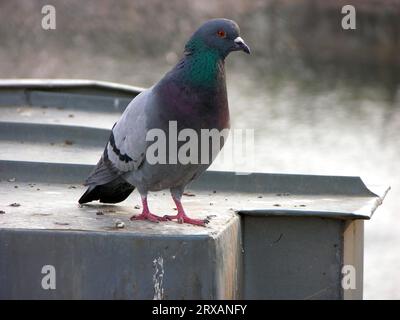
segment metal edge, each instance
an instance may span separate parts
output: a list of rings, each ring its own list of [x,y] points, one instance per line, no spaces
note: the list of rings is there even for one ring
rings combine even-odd
[[[5,121],[0,121],[0,133],[2,133],[2,138],[0,141],[5,137],[7,141],[18,141],[22,139],[26,142],[52,142],[55,138],[63,140],[72,137],[79,141],[79,144],[100,146],[102,147],[106,145],[105,142],[101,142],[103,139],[98,140],[94,138],[103,137],[106,142],[111,131],[108,129],[104,129],[96,127],[76,126],[76,125],[44,123],[21,122]],[[15,134],[18,130],[19,135]],[[11,135],[6,134],[9,131]],[[43,136],[43,140],[39,138]],[[85,139],[80,138],[85,136]]]
[[[0,89],[9,88],[23,88],[27,89],[31,88],[35,89],[40,88],[53,89],[55,90],[61,88],[89,88],[104,89],[120,91],[137,94],[146,89],[140,87],[121,84],[112,82],[102,81],[83,79],[41,79],[33,78],[31,79],[0,79]]]
[[[372,206],[369,206],[369,210],[368,208],[361,208],[355,213],[360,212],[368,211],[371,219],[377,209],[383,202],[391,188],[392,187],[388,186],[386,187],[379,188],[382,190],[377,191],[378,196],[377,197],[374,201]]]
[[[352,220],[356,219],[369,220],[371,216],[364,214],[358,214],[345,212],[333,211],[310,210],[294,209],[260,209],[258,210],[238,210],[235,212],[242,216],[267,217],[289,217],[314,217],[325,218],[343,220]]]
[[[72,184],[81,184],[93,169],[94,165],[88,165],[76,163],[38,162],[7,160],[0,160],[0,179],[9,179],[14,178],[18,181],[23,182],[36,182],[49,183]]]
[[[38,229],[16,228],[6,228],[0,227],[0,232],[17,233],[23,232],[34,233],[47,233],[51,234],[55,232],[61,232],[64,234],[70,234],[74,235],[78,233],[91,236],[102,236],[106,237],[112,235],[116,235],[122,237],[136,237],[141,239],[145,238],[154,239],[161,239],[167,237],[170,239],[183,240],[187,241],[188,237],[192,240],[206,240],[215,239],[209,235],[211,234],[171,234],[149,233],[126,231],[119,231],[115,230],[103,231],[83,230],[77,229]]]
[[[290,186],[287,182],[294,181],[297,179],[307,179],[309,184],[325,179],[329,182],[333,178],[338,182],[349,183],[357,188],[358,193],[352,192],[346,195],[382,198],[369,190],[359,177],[306,175],[288,174],[253,173],[247,176],[237,175],[233,172],[225,171],[216,171],[208,170],[194,183],[190,184],[189,188],[200,190],[210,190],[210,188],[222,189],[224,188],[216,188],[224,186],[227,189],[235,191],[235,186],[248,187],[247,192],[260,192],[256,188],[249,190],[256,185],[252,181],[257,180],[265,184],[266,180],[276,179],[284,179],[283,185]],[[93,169],[94,165],[88,165],[76,163],[35,162],[10,160],[0,160],[0,173],[2,168],[6,168],[5,172],[9,174],[17,173],[19,175],[24,172],[30,172],[35,171],[34,176],[30,175],[29,179],[36,177],[35,182],[44,174],[54,173],[50,182],[61,183],[72,183],[85,178],[87,173]],[[71,179],[65,182],[65,176],[61,175],[66,171],[70,173],[67,176]],[[246,190],[239,189],[236,191],[246,192]],[[299,187],[304,186],[300,183]],[[329,192],[329,189],[324,190]],[[275,189],[272,193],[276,192]]]
[[[339,195],[343,194],[346,195],[373,197],[382,198],[369,190],[363,182],[360,177],[346,176],[302,175],[304,174],[286,174],[264,173],[252,173],[248,175],[238,175],[232,171],[220,171],[208,170],[202,174],[198,180],[190,184],[189,188],[200,190],[224,186],[230,190],[235,190],[239,187],[250,186],[254,186],[254,180],[265,185],[266,180],[276,179],[276,181],[282,179],[287,187],[291,185],[286,182],[294,182],[299,179],[303,182],[305,181],[309,184],[320,182],[328,183],[333,180],[338,183],[351,184],[351,187],[355,186],[359,192],[345,193],[336,193]],[[93,169],[94,165],[63,163],[26,161],[10,160],[0,160],[0,164],[6,165],[15,168],[15,171],[20,169],[20,167],[30,166],[34,166],[38,168],[48,169],[54,167],[60,168],[64,166],[70,169],[84,169],[84,171]],[[249,190],[247,192],[256,192],[259,190]],[[238,189],[238,191],[245,192],[247,190]],[[304,184],[299,184],[300,188]],[[275,190],[270,193],[278,192]],[[210,186],[210,180],[213,182]],[[63,183],[62,179],[59,183]],[[303,193],[295,193],[301,195]],[[263,192],[268,193],[268,190]]]
[[[280,193],[291,192],[288,190],[293,190],[295,194],[326,194],[349,195],[371,197],[379,197],[366,186],[360,177],[354,176],[340,176],[318,175],[292,174],[262,173],[251,173],[245,175],[230,171],[207,171],[202,175],[208,175],[210,179],[214,182],[213,186],[202,183],[202,180],[195,181],[192,185],[199,189],[208,189],[211,187],[224,189],[223,188],[229,185],[229,190],[234,190],[242,192],[246,192],[246,187],[252,189],[247,192],[261,192]],[[274,186],[275,190],[269,190],[270,186]],[[316,190],[314,185],[318,185]]]

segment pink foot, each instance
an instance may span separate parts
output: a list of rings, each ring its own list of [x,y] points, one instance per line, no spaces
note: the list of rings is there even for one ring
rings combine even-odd
[[[207,219],[193,219],[189,217],[183,212],[182,212],[175,215],[166,215],[162,218],[166,218],[164,219],[169,220],[177,219],[178,223],[183,224],[181,223],[185,223],[195,225],[204,226],[210,221]]]
[[[136,220],[146,220],[158,223],[160,221],[167,221],[167,219],[163,217],[161,217],[151,213],[149,210],[147,202],[147,197],[143,196],[142,199],[143,210],[141,214],[132,216],[130,219],[131,221]]]
[[[130,220],[148,220],[153,222],[157,222],[158,223],[160,221],[167,221],[167,219],[166,218],[155,215],[149,212],[144,212],[138,215],[135,215],[130,218]]]
[[[190,218],[186,215],[180,200],[181,199],[173,196],[173,199],[176,205],[178,211],[178,215],[168,215],[164,216],[165,219],[170,220],[177,219],[178,223],[184,223],[201,226],[205,226],[209,221],[208,219],[194,219]]]

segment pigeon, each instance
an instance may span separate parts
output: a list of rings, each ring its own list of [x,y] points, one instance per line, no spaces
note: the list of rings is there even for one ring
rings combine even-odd
[[[98,200],[103,203],[117,203],[126,199],[136,187],[140,194],[142,203],[142,214],[132,216],[130,220],[146,220],[155,222],[175,220],[180,223],[204,226],[210,221],[206,219],[191,219],[185,212],[181,200],[186,185],[201,175],[211,164],[213,157],[208,161],[180,161],[176,159],[178,150],[186,141],[171,140],[170,135],[174,127],[178,132],[187,129],[200,135],[203,129],[223,131],[230,129],[229,111],[227,97],[224,60],[231,51],[242,51],[250,55],[250,49],[241,37],[238,25],[234,21],[226,19],[213,19],[206,22],[197,29],[186,44],[181,60],[156,84],[137,95],[129,104],[118,121],[114,125],[104,151],[96,166],[84,183],[88,188],[79,200],[80,204]],[[153,214],[149,209],[147,197],[149,191],[158,191],[169,188],[176,206],[177,214],[160,216]],[[155,140],[149,139],[149,133],[164,132],[167,138],[156,141],[160,143],[165,142],[165,148],[160,148],[154,155],[168,154],[167,162],[149,160],[149,148],[154,148]],[[217,153],[223,146],[223,140],[218,147]],[[213,145],[205,152],[213,152]]]

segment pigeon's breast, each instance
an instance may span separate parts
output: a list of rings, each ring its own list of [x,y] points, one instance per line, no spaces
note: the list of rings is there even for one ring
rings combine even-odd
[[[161,125],[165,124],[169,121],[177,121],[180,128],[190,128],[197,131],[201,129],[216,129],[221,130],[229,128],[229,111],[225,86],[225,82],[215,88],[201,87],[193,87],[172,81],[167,84],[163,85],[158,92],[158,97],[160,108]]]
[[[202,162],[202,136],[201,131],[205,129],[211,130],[216,129],[223,134],[227,134],[225,129],[229,129],[229,115],[226,92],[206,92],[177,84],[170,81],[167,85],[156,87],[154,91],[156,96],[155,102],[151,106],[152,122],[147,124],[147,129],[161,129],[165,134],[166,149],[161,151],[165,156],[166,162],[153,164],[149,163],[146,153],[146,160],[141,167],[127,178],[134,185],[153,191],[185,185],[208,168],[213,160],[212,144],[209,145],[206,152],[208,161]],[[179,153],[188,141],[175,140],[184,129],[193,129],[197,134],[198,140],[195,147],[197,155],[195,163],[182,163]],[[224,145],[223,139],[216,150],[215,156]],[[175,147],[171,147],[171,137],[176,141]]]

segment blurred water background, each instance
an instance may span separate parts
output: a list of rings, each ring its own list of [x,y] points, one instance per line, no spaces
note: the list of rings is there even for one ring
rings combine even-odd
[[[392,189],[372,220],[366,222],[364,297],[368,299],[400,299],[400,199],[400,0],[319,0],[256,0],[187,1],[181,0],[88,0],[50,1],[56,8],[56,30],[46,31],[41,28],[41,8],[49,1],[33,0],[1,0],[0,5],[0,78],[79,78],[112,81],[145,87],[150,86],[175,64],[189,35],[207,18],[224,17],[236,20],[241,27],[243,37],[252,49],[252,56],[236,53],[231,55],[226,62],[229,97],[233,128],[255,128],[256,155],[255,170],[265,172],[296,173],[338,175],[360,175],[366,183],[391,185]],[[346,4],[353,4],[357,11],[357,30],[342,30],[341,25],[341,7]]]

